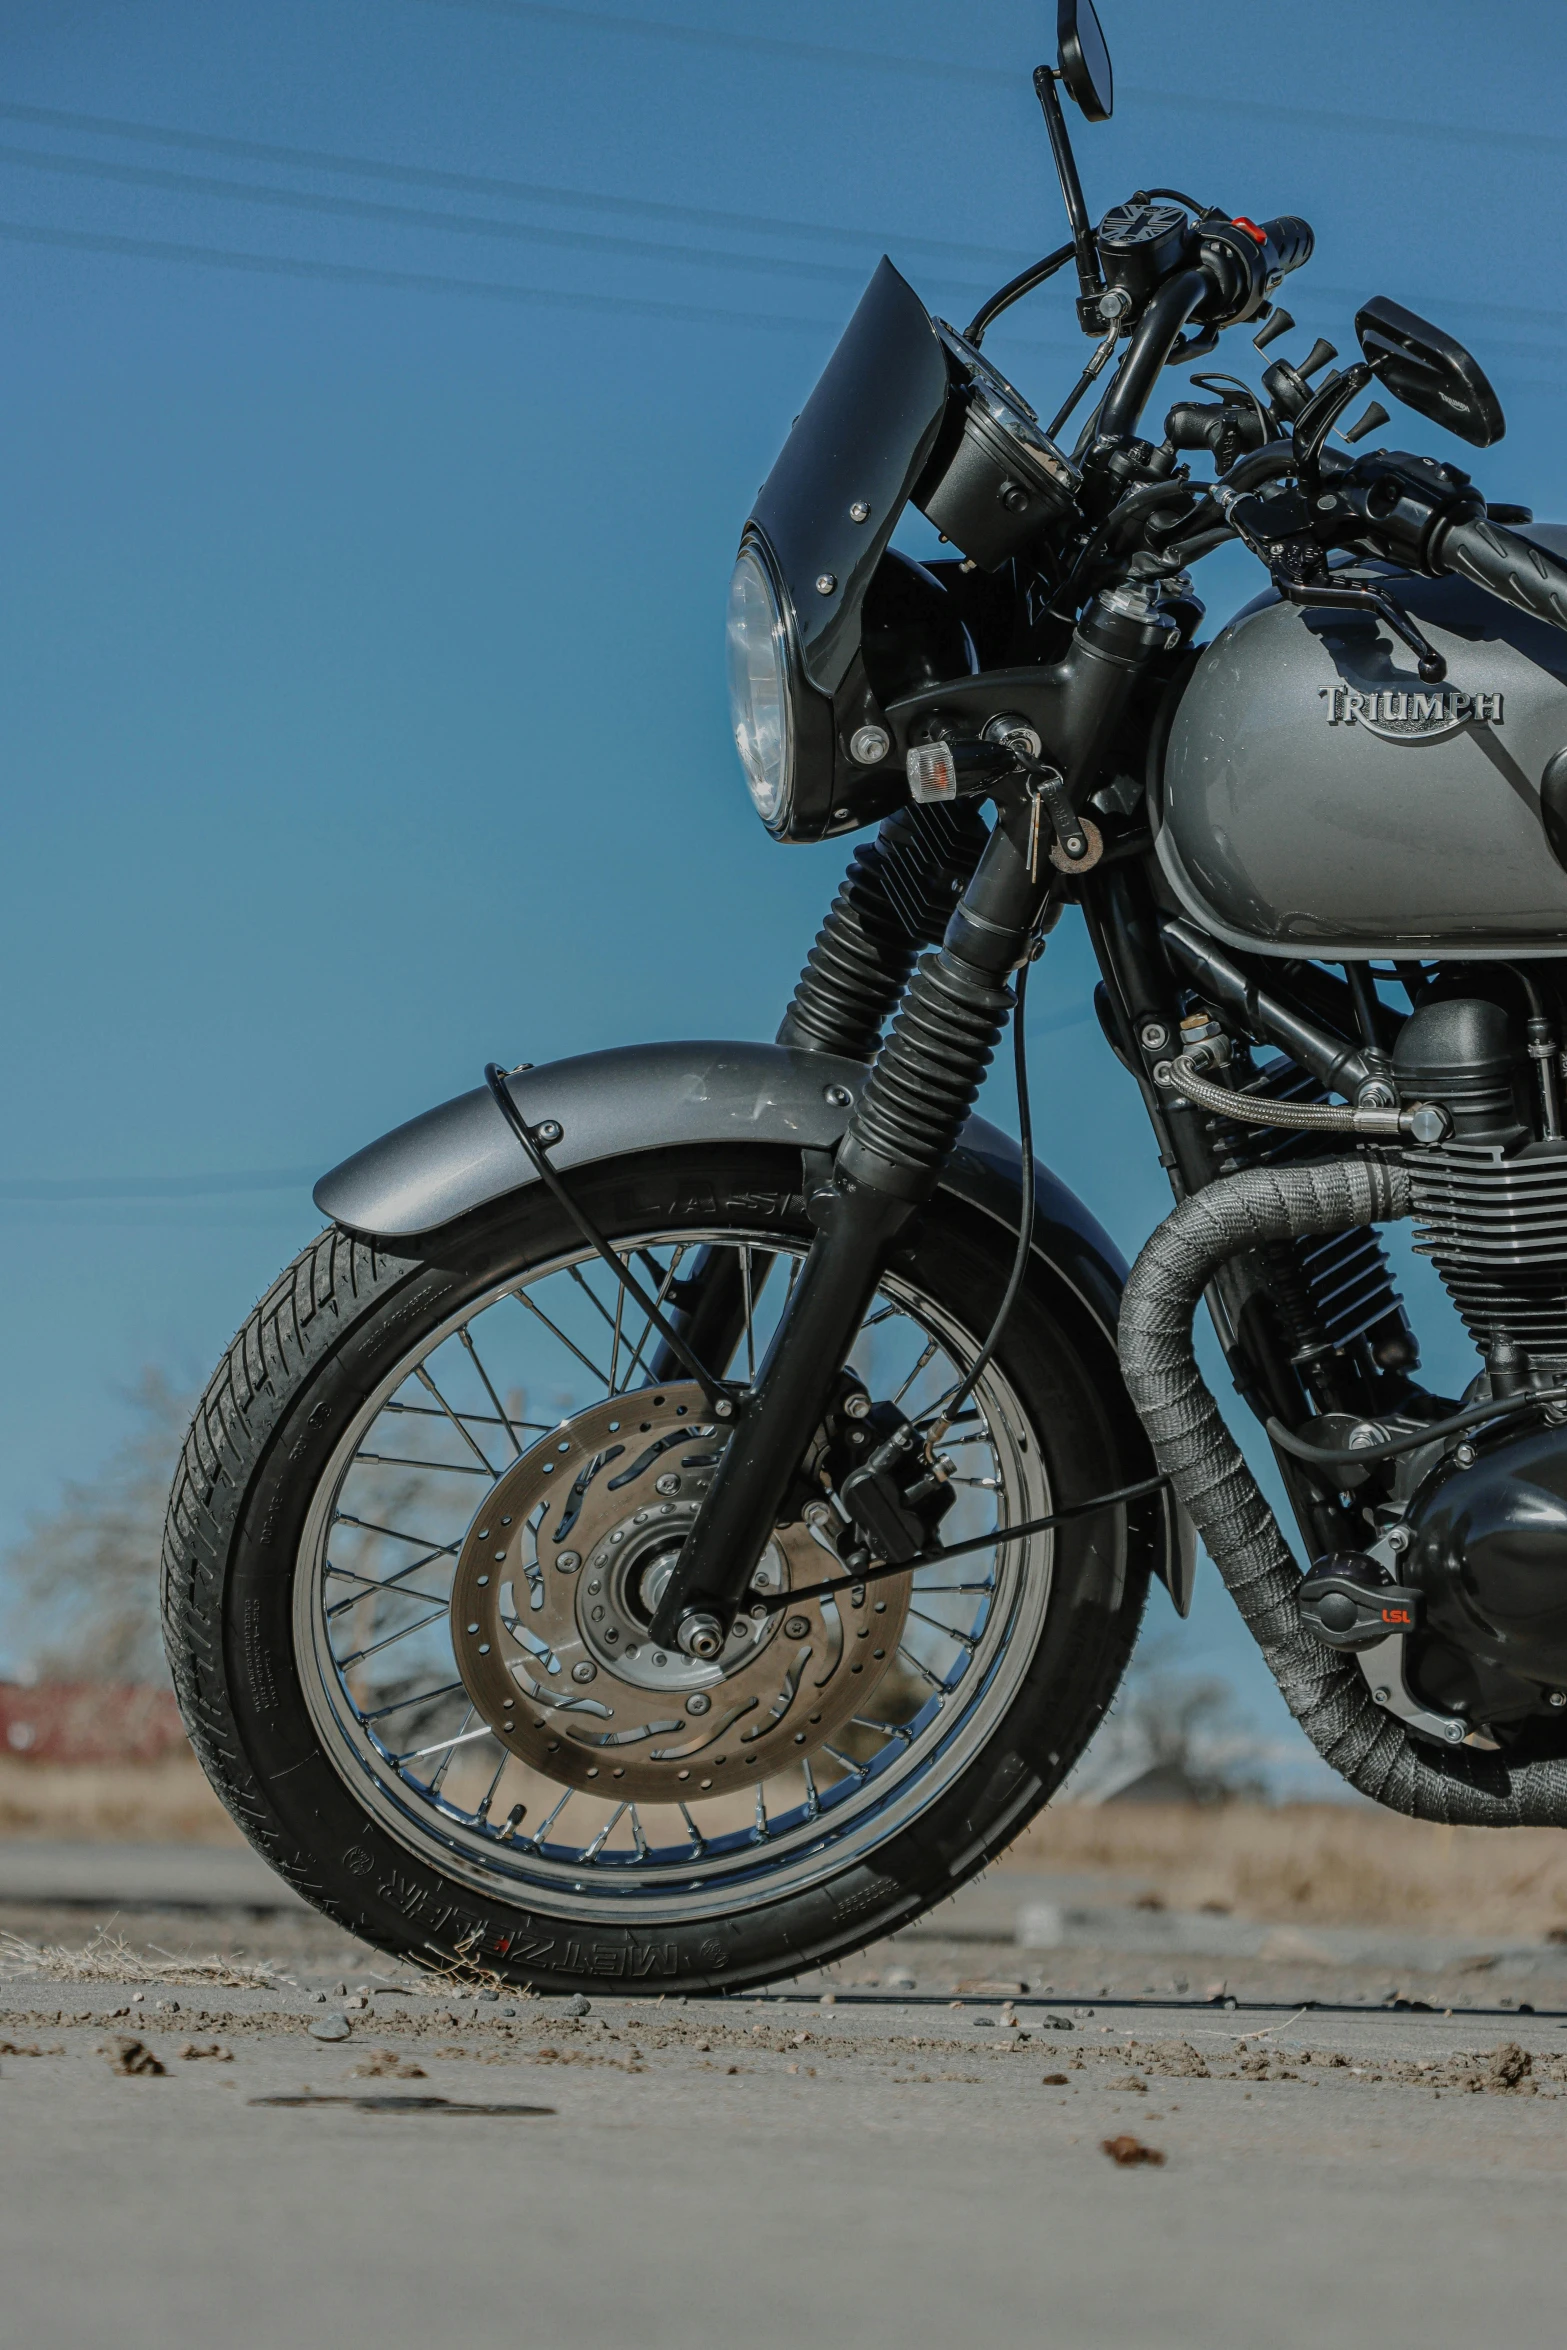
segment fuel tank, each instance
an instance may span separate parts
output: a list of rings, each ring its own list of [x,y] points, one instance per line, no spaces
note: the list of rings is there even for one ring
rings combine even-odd
[[[1243,610],[1197,658],[1167,728],[1150,789],[1158,859],[1170,887],[1189,913],[1221,940],[1262,953],[1342,960],[1394,954],[1567,955],[1567,636],[1458,579],[1421,579],[1381,565],[1362,565],[1334,576],[1377,586],[1416,620],[1449,665],[1445,684],[1422,685],[1411,653],[1374,614],[1291,606],[1270,590]],[[1567,525],[1533,525],[1520,534],[1567,557]]]

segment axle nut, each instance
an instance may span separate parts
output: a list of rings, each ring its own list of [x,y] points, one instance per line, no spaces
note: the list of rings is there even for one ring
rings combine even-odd
[[[684,1619],[679,1628],[678,1638],[680,1647],[685,1654],[702,1661],[710,1661],[720,1654],[724,1645],[724,1630],[718,1619],[709,1612],[695,1612]]]

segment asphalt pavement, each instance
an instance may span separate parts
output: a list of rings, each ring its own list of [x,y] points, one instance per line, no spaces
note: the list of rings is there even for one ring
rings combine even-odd
[[[1493,2337],[1540,2346],[1561,2339],[1563,2187],[1567,2182],[1567,2015],[1324,2010],[850,1993],[712,2002],[475,1998],[377,1964],[334,1979],[236,1987],[14,1977],[0,1992],[0,2255],[6,2340],[33,2350],[154,2350],[207,2340],[259,2350],[329,2342],[343,2350],[574,2343],[615,2350],[978,2342],[1069,2350],[1319,2350],[1325,2339],[1417,2350]]]
[[[764,1998],[570,2002],[420,1976],[340,1934],[233,1848],[0,1844],[0,2339],[34,2350],[155,2350],[214,2338],[233,2350],[399,2350],[458,2335],[468,2350],[569,2342],[603,2350],[792,2350],[820,2335],[864,2349],[959,2341],[1079,2350],[1319,2350],[1324,2339],[1424,2350],[1504,2333],[1523,2350],[1560,2340],[1567,2143],[1567,1950],[1415,1935],[1313,1933],[1142,1906],[1105,1880],[996,1870],[909,1933]]]

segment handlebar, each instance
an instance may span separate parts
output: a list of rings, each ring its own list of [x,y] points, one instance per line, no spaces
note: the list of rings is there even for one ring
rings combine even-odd
[[[1449,523],[1434,536],[1431,557],[1434,567],[1466,578],[1529,615],[1567,631],[1567,564],[1543,549],[1495,523],[1480,519]]]
[[[1264,234],[1263,253],[1270,287],[1284,276],[1305,265],[1314,253],[1314,233],[1309,223],[1297,216],[1282,216],[1260,224]]]
[[[1196,249],[1188,264],[1169,276],[1150,297],[1104,399],[1098,422],[1098,432],[1109,439],[1134,433],[1144,406],[1182,331],[1194,319],[1217,328],[1256,315],[1282,276],[1306,264],[1315,248],[1311,226],[1298,216],[1283,216],[1265,223],[1207,217],[1195,224]]]

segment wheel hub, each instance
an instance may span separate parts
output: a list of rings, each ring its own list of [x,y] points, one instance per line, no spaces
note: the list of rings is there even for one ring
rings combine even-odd
[[[569,1419],[517,1460],[494,1488],[462,1544],[453,1585],[451,1623],[458,1668],[477,1713],[521,1760],[558,1782],[629,1800],[674,1802],[744,1783],[807,1758],[864,1706],[895,1658],[909,1607],[910,1580],[902,1576],[782,1610],[766,1604],[791,1588],[828,1579],[834,1557],[802,1524],[779,1528],[758,1565],[751,1592],[719,1655],[706,1661],[651,1642],[647,1628],[711,1478],[726,1434],[703,1418],[703,1392],[692,1382],[609,1399]]]

